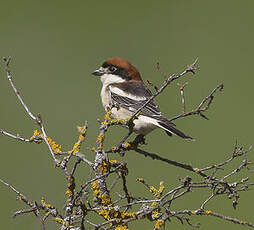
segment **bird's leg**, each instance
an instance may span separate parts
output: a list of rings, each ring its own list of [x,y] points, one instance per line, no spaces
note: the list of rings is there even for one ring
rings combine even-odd
[[[121,156],[124,156],[125,153],[128,148],[125,144],[127,139],[132,133],[132,131],[129,131],[129,132],[116,147],[115,146],[114,152],[118,152]],[[131,144],[132,147],[135,148],[140,144],[145,144],[145,136],[141,134],[140,134],[136,136],[133,142],[128,143]]]
[[[137,135],[132,143],[134,146],[138,146],[140,144],[145,144],[145,136],[142,134],[138,134],[140,135]]]
[[[124,156],[125,151],[122,147],[122,146],[130,136],[133,132],[130,128],[128,134],[124,137],[116,147],[115,150],[117,150],[121,156]]]
[[[116,147],[116,149],[122,157],[123,156],[124,156],[125,151],[127,151],[123,148],[122,144],[123,145],[133,132],[133,129],[134,125],[133,120],[137,118],[136,117],[132,118],[134,117],[129,117],[131,118],[127,120],[126,123],[126,124],[129,128],[128,134],[126,135]]]

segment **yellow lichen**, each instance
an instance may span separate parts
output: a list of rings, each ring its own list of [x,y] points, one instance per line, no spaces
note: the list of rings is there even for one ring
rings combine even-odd
[[[161,196],[165,188],[164,183],[162,182],[160,182],[160,186],[158,190],[153,186],[149,186],[149,189],[152,194],[157,198],[159,199]]]
[[[50,212],[46,212],[44,216],[47,217],[51,214]]]
[[[155,226],[154,224],[155,229],[159,229],[163,226],[165,222],[163,220],[159,219],[158,219],[155,224]]]
[[[81,145],[80,143],[75,143],[73,147],[71,152],[72,152],[73,155],[77,155],[75,154],[78,153],[80,151]]]
[[[92,189],[93,189],[96,190],[94,189],[99,189],[99,185],[97,181],[93,181],[95,182],[92,182]]]
[[[78,133],[84,137],[84,136],[86,133],[87,128],[86,125],[84,126],[77,126],[78,132]]]
[[[61,152],[62,152],[62,146],[55,143],[57,142],[53,141],[50,137],[47,137],[47,139],[51,147],[51,148],[55,154],[57,154]]]
[[[49,204],[46,203],[44,198],[42,198],[41,201],[42,205],[48,208],[51,208],[52,206],[53,205]]]
[[[195,168],[195,172],[198,173],[202,172],[201,171],[199,168]]]
[[[129,142],[125,142],[125,144],[124,142],[125,146],[127,149],[132,147],[132,144]]]
[[[159,213],[158,208],[156,211],[155,209],[152,213],[152,215],[153,219],[157,219],[159,217]],[[158,203],[159,202],[152,202],[151,207],[152,208],[156,207]]]
[[[91,185],[93,192],[94,197],[100,201],[101,205],[102,208],[96,212],[106,220],[111,220],[117,218],[119,218],[123,220],[126,219],[130,218],[135,217],[135,212],[129,212],[131,213],[125,212],[121,212],[115,209],[114,208],[111,198],[109,194],[101,194],[100,185],[97,180],[91,183],[93,184]],[[125,224],[118,226],[114,229],[119,229],[117,230],[124,229],[128,229],[128,226]],[[113,160],[112,159],[111,163],[117,163],[117,161]]]
[[[152,202],[151,206],[152,208],[157,207],[155,206],[159,203],[157,202]]]
[[[94,197],[96,197],[101,193],[99,185],[97,181],[94,181],[92,184],[92,186]]]
[[[122,212],[121,214],[121,218],[124,219],[132,218],[135,217],[136,213],[137,212],[129,212],[131,213],[126,212]]]
[[[104,138],[104,134],[102,133],[98,135],[97,138],[98,149],[101,150],[103,147]]]
[[[159,195],[161,196],[165,188],[164,183],[165,182],[160,182],[160,185],[158,191]]]
[[[111,120],[110,124],[112,125],[115,124],[119,124],[117,123],[124,125],[126,125],[126,120],[122,119],[114,119],[112,120]]]
[[[102,209],[98,211],[98,214],[104,217],[106,220],[110,220],[110,211],[108,210]]]
[[[153,219],[157,219],[159,216],[159,211],[156,210],[152,212],[152,215]]]
[[[104,120],[109,120],[107,121],[111,120],[111,111],[109,108],[104,116]]]
[[[108,171],[108,165],[104,160],[98,167],[98,172],[102,174],[109,172]]]
[[[79,133],[78,140],[73,146],[72,150],[67,152],[69,153],[67,154],[71,154],[76,155],[76,153],[80,152],[81,145],[85,138],[87,128],[86,125],[84,126],[77,126],[78,132]]]
[[[55,216],[55,221],[61,224],[65,224],[65,222],[62,218],[56,217]]]
[[[121,163],[120,163],[116,160],[110,160],[109,163],[110,163],[109,165],[113,167],[119,167],[120,165],[121,171],[120,173],[125,176],[128,174],[128,170],[126,162],[125,164]]]
[[[103,194],[105,195],[100,195],[97,197],[101,199],[102,206],[106,206],[112,203],[111,200],[110,196],[107,194]]]
[[[43,138],[43,134],[38,131],[39,130],[34,130],[33,134],[29,139],[31,142],[35,140],[37,140],[37,143],[40,143],[41,140],[42,142]]]
[[[40,133],[38,130],[34,130],[33,136],[37,136],[41,134]]]
[[[94,190],[93,194],[94,194],[95,197],[99,195],[100,194],[100,190]]]
[[[73,228],[73,225],[67,225],[66,220],[65,222],[62,218],[58,217],[56,217],[54,218],[56,222],[61,224],[65,226],[65,227],[72,228]]]
[[[211,214],[213,212],[210,210],[206,210],[205,213],[207,215]]]
[[[116,160],[110,160],[108,161],[112,164],[117,164],[119,162]]]
[[[70,196],[74,193],[68,188],[65,193],[65,195]]]
[[[154,194],[158,193],[157,192],[157,190],[154,186],[150,186],[149,188],[150,192],[152,192]]]
[[[118,226],[114,229],[117,230],[129,230],[128,226],[126,225],[121,225],[119,226]]]

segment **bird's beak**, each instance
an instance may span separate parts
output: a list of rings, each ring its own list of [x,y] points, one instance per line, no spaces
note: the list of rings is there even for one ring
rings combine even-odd
[[[103,76],[101,75],[105,74],[105,69],[101,67],[100,68],[96,70],[93,72],[92,73],[93,75],[98,76]]]

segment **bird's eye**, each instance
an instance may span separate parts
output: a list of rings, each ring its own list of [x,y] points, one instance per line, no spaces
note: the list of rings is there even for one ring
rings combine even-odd
[[[114,72],[118,69],[116,67],[112,66],[110,66],[109,69],[110,72]]]

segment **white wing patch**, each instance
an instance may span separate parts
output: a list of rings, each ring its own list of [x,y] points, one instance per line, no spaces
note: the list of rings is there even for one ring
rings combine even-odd
[[[134,112],[144,105],[147,101],[149,99],[143,100],[136,100],[131,98],[127,96],[123,96],[115,93],[111,91],[111,96],[112,100],[118,104],[122,107],[130,111],[130,112]],[[141,111],[141,115],[142,115],[155,118],[160,120],[160,118],[163,118],[160,111],[158,107],[153,101],[149,101],[149,102]],[[123,94],[124,94],[123,90],[122,93]],[[112,87],[111,87],[111,88],[115,89]]]
[[[136,96],[132,94],[127,93],[119,88],[117,87],[115,87],[111,85],[110,84],[109,88],[111,92],[116,94],[117,95],[124,97],[129,98],[136,101],[142,101],[147,99],[146,97],[142,97]]]

